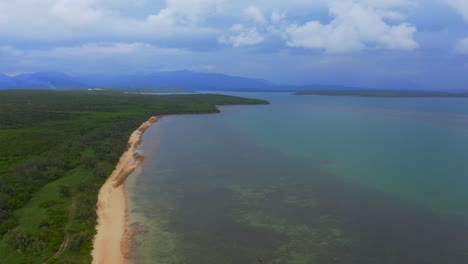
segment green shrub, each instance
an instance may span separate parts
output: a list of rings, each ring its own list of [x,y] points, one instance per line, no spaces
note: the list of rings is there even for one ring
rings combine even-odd
[[[39,207],[44,208],[49,208],[56,205],[61,204],[62,202],[58,200],[46,200],[48,201],[44,201],[39,204]]]
[[[61,196],[66,198],[71,197],[72,193],[72,191],[70,187],[71,186],[64,185],[60,185],[59,188],[59,192]]]
[[[19,223],[18,219],[17,219],[14,217],[9,217],[9,218],[5,220],[0,223],[0,235],[2,235],[9,231],[10,230],[16,227]]]
[[[82,247],[86,241],[92,239],[92,238],[88,232],[84,231],[73,235],[71,236],[69,244],[69,248],[73,251],[78,252],[82,249]]]
[[[21,208],[24,204],[23,202],[16,198],[10,198],[9,200],[8,198],[7,204],[7,208],[11,210],[13,210]]]
[[[16,230],[11,230],[7,233],[6,233],[4,238],[8,246],[17,251],[21,253],[38,253],[46,247],[46,242],[38,237]]]

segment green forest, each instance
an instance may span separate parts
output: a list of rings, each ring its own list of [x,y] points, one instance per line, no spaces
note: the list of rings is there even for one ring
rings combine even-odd
[[[215,105],[254,104],[267,104],[267,101],[229,96],[196,94],[192,95],[151,95],[98,91],[0,91],[0,263],[91,263],[92,239],[95,235],[97,194],[101,186],[110,174],[126,146],[128,138],[132,131],[151,116],[156,115],[209,113],[220,112]],[[59,250],[64,239],[68,239],[67,247]]]

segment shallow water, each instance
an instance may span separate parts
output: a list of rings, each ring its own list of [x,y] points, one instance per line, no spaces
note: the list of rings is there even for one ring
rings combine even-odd
[[[415,99],[297,96],[282,93],[272,94],[244,94],[244,96],[269,99],[272,104],[267,106],[238,106],[222,107],[222,114],[178,116],[165,117],[145,133],[141,148],[146,158],[137,176],[131,178],[127,185],[130,202],[132,223],[138,223],[141,231],[136,240],[138,245],[135,257],[138,263],[351,263],[367,264],[444,263],[449,264],[468,263],[468,154],[468,99]]]

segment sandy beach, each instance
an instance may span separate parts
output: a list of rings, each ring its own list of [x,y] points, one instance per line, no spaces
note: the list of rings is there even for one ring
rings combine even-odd
[[[92,263],[98,264],[102,264],[113,263],[111,264],[125,263],[131,254],[132,238],[134,233],[130,227],[127,227],[127,200],[123,184],[127,178],[136,168],[142,164],[144,157],[137,152],[143,133],[161,117],[153,116],[132,133],[129,139],[126,151],[122,155],[115,169],[100,190],[98,197],[97,210],[98,219],[96,228],[97,232],[93,242]]]

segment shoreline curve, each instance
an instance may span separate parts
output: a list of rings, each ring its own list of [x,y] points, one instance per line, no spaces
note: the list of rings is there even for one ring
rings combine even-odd
[[[125,180],[143,163],[144,157],[138,153],[137,149],[141,142],[143,133],[150,127],[159,120],[163,116],[153,116],[144,122],[130,135],[126,149],[122,155],[114,170],[101,188],[98,195],[96,235],[93,240],[92,261],[93,264],[106,264],[104,263],[123,264],[131,257],[131,252],[133,232],[131,227],[127,227],[128,211],[127,199],[124,187]]]

